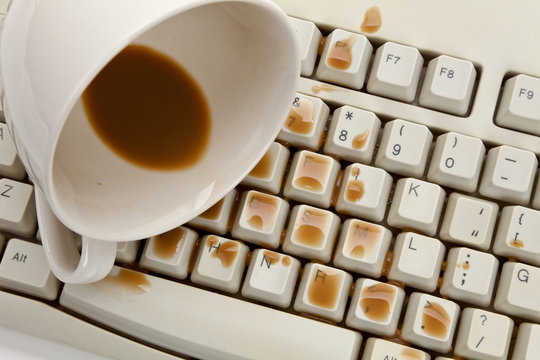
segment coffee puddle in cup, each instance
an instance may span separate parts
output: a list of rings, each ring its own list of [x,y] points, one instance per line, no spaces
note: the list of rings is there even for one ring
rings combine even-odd
[[[92,127],[102,141],[119,156],[133,164],[155,170],[176,170],[191,167],[203,157],[209,144],[211,124],[210,108],[203,92],[191,75],[173,59],[149,47],[140,45],[130,45],[123,50],[104,67],[83,93],[82,98],[85,111]]]

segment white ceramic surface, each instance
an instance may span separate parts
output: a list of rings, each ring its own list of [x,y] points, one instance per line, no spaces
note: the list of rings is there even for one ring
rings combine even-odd
[[[5,18],[0,46],[0,62],[4,85],[4,112],[22,161],[35,185],[40,231],[53,271],[64,282],[89,282],[105,276],[113,262],[114,242],[141,239],[164,232],[184,223],[205,210],[222,197],[244,177],[262,156],[279,131],[293,97],[299,72],[299,58],[292,28],[283,12],[268,0],[217,1],[213,0],[91,0],[85,1],[59,0],[13,1]],[[189,170],[164,172],[148,170],[127,163],[106,147],[90,128],[79,100],[81,93],[102,67],[124,47],[131,43],[148,45],[174,58],[192,74],[207,96],[213,117],[210,145],[203,159]],[[69,231],[64,226],[82,235],[85,243],[81,263],[74,249],[66,245]]]

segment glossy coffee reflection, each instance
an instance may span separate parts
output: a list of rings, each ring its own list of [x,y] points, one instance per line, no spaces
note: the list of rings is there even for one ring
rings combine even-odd
[[[185,69],[171,58],[148,47],[139,45],[129,45],[107,64],[86,89],[82,96],[85,111],[92,127],[102,141],[119,156],[132,164],[155,170],[176,170],[191,167],[204,156],[209,143],[211,124],[210,110],[206,97],[197,83]]]

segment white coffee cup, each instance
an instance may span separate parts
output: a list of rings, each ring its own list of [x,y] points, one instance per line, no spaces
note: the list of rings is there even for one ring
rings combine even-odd
[[[3,105],[6,119],[21,158],[34,185],[40,233],[46,254],[54,274],[65,283],[84,283],[99,280],[108,274],[115,258],[116,242],[140,239],[162,233],[186,222],[214,204],[236,185],[262,157],[279,131],[294,95],[300,64],[294,32],[283,12],[268,0],[83,0],[42,0],[38,1],[12,1],[5,18],[0,44],[0,62],[4,85]],[[210,144],[203,158],[190,168],[176,171],[155,171],[132,165],[115,154],[102,142],[89,125],[79,98],[88,84],[111,59],[129,44],[145,44],[173,58],[185,67],[201,86],[209,102],[212,118]],[[82,235],[83,244],[80,256],[74,244],[72,231]]]

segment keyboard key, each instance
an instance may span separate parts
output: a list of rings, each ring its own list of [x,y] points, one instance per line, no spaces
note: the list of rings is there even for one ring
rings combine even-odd
[[[297,93],[292,103],[288,117],[285,120],[282,128],[277,138],[296,147],[307,148],[314,150],[318,150],[322,143],[324,133],[323,133],[329,114],[329,108],[321,99]]]
[[[246,260],[249,250],[247,246],[240,242],[212,235],[207,235],[200,240],[199,251],[191,276],[191,280],[195,283],[204,285],[231,293],[235,293],[239,290],[241,281],[245,266]]]
[[[329,211],[320,209],[306,205],[298,205],[293,208],[288,225],[286,236],[282,247],[285,252],[295,255],[310,259],[316,259],[327,263],[330,259],[340,222],[339,216]]]
[[[198,228],[212,232],[216,234],[223,235],[228,232],[228,226],[233,206],[236,200],[238,194],[237,190],[233,189],[223,198],[203,213],[197,217],[188,222],[189,225]]]
[[[480,139],[451,132],[437,138],[427,176],[428,180],[444,186],[448,186],[460,190],[468,192],[472,192],[476,190],[485,153],[485,147]]]
[[[338,244],[333,261],[336,266],[355,272],[368,275],[377,278],[381,276],[383,267],[392,236],[392,233],[387,229],[379,225],[356,219],[347,219],[344,223],[341,232]]]
[[[419,99],[419,105],[458,115],[465,115],[468,109],[476,77],[476,71],[473,64],[469,61],[459,59],[444,55],[442,55],[429,62]]]
[[[525,75],[518,75],[507,80],[504,85],[503,91],[495,121],[498,125],[538,135],[540,135],[540,79]]]
[[[512,360],[534,360],[540,352],[540,343],[538,340],[540,337],[540,325],[536,324],[526,323],[522,323],[519,327],[519,329],[515,343]]]
[[[442,262],[445,251],[445,247],[439,240],[425,236],[410,232],[406,232],[398,235],[394,245],[394,257],[388,277],[390,279],[399,281],[416,288],[430,292],[436,289]]]
[[[336,160],[328,156],[308,151],[299,151],[294,156],[283,192],[284,196],[295,200],[324,208],[329,208],[331,199],[340,166]]]
[[[49,266],[46,258],[42,246],[18,239],[11,239],[7,245],[0,266],[0,286],[8,289],[39,297],[48,300],[53,300],[57,298],[60,283],[53,274]]]
[[[348,106],[343,106],[334,111],[324,149],[324,153],[332,154],[349,161],[367,163],[371,162],[381,124],[378,118],[374,113]]]
[[[16,148],[9,131],[8,126],[4,123],[0,123],[0,176],[3,176],[18,180],[22,180],[27,175],[24,167],[17,154]],[[0,107],[0,113],[1,111],[1,105]]]
[[[369,338],[366,342],[365,348],[363,352],[362,360],[372,360],[376,359],[393,360],[430,360],[431,358],[429,354],[420,350],[386,340],[375,338]]]
[[[325,46],[322,53],[316,73],[316,77],[320,80],[342,85],[356,89],[361,89],[363,86],[371,56],[373,51],[373,47],[364,35],[336,29],[326,38]]]
[[[127,263],[132,263],[136,261],[137,256],[141,241],[142,240],[135,240],[137,241],[132,241],[118,242],[117,245],[116,261],[119,262],[129,264]]]
[[[423,63],[423,59],[418,50],[415,48],[390,42],[388,42],[377,49],[367,85],[368,92],[407,102],[413,101],[415,97],[422,68]]]
[[[305,266],[300,284],[294,305],[295,311],[308,313],[338,322],[342,320],[350,289],[352,282],[352,276],[344,271],[319,264],[310,263]]]
[[[538,236],[540,232],[540,211],[520,206],[507,206],[502,210],[499,222],[497,234],[494,241],[493,252],[498,255],[509,257],[515,257],[522,261],[530,263],[539,266],[540,264],[540,242]]]
[[[540,269],[535,267],[519,263],[511,262],[506,262],[503,266],[499,281],[498,288],[494,303],[494,307],[497,311],[535,321],[540,321]]]
[[[269,250],[257,249],[252,254],[251,259],[246,277],[242,290],[242,296],[284,308],[289,306],[291,301],[300,267],[300,262],[296,259],[290,256],[277,253]]]
[[[453,299],[464,301],[481,306],[488,306],[491,302],[494,287],[498,268],[498,260],[491,254],[465,248],[452,248],[448,254],[447,263],[440,292],[442,296],[449,297]]]
[[[440,352],[445,353],[450,351],[454,334],[455,328],[457,324],[459,313],[459,306],[454,302],[426,294],[416,293],[412,293],[410,297],[403,324],[402,333],[403,339],[416,345]]]
[[[149,238],[146,243],[140,262],[141,267],[166,275],[181,279],[186,279],[188,275],[188,270],[189,264],[195,244],[198,239],[198,234],[193,230],[183,227],[178,227],[160,235]]]
[[[531,195],[533,183],[536,172],[538,161],[535,154],[531,152],[503,145],[488,151],[487,159],[481,183],[479,189],[481,195],[504,201],[512,202],[522,205],[526,205],[529,201]]]
[[[307,21],[290,17],[289,19],[293,26],[300,46],[301,70],[301,75],[307,77],[311,76],[313,72],[315,63],[317,57],[319,44],[321,40],[322,34],[313,22]]]
[[[419,180],[412,178],[401,178],[396,184],[392,201],[387,219],[389,225],[400,228],[412,228],[431,236],[435,234],[438,226],[446,192],[438,185]]]
[[[538,180],[537,183],[534,197],[532,202],[532,206],[536,209],[540,210],[540,180]]]
[[[357,360],[362,336],[356,332],[258,305],[202,289],[115,267],[107,278],[97,283],[85,285],[65,285],[60,300],[60,305],[112,328],[163,348],[197,358],[217,358],[225,356],[231,359],[250,359],[273,360],[278,359]]]
[[[267,152],[251,172],[242,180],[242,184],[264,190],[274,194],[278,194],[281,188],[283,178],[290,153],[286,147],[276,142],[275,141]]]
[[[440,238],[446,241],[465,245],[483,250],[487,250],[490,246],[499,207],[496,203],[456,193],[452,193],[448,198],[446,210],[440,231]]]
[[[245,192],[240,203],[238,212],[231,232],[232,236],[254,244],[261,245],[268,248],[275,249],[280,245],[281,236],[289,210],[289,203],[279,197],[252,190]]]
[[[405,295],[404,290],[396,286],[369,279],[357,279],[355,289],[351,302],[346,320],[347,326],[360,330],[383,336],[392,336],[396,333],[397,325],[400,315]]]
[[[4,178],[0,180],[0,229],[6,231],[25,237],[29,237],[35,234],[37,223],[33,186],[23,183]]]
[[[375,162],[377,167],[381,167],[391,172],[406,176],[421,177],[423,176],[431,143],[433,138],[432,134],[426,126],[412,123],[398,119],[386,123]]]
[[[341,213],[374,221],[382,221],[385,214],[392,185],[392,178],[385,170],[356,163],[348,166],[345,170],[337,201],[334,208]]]
[[[503,360],[507,359],[514,322],[506,316],[478,309],[467,308],[462,311],[460,326],[454,352],[457,355],[472,359],[489,360]]]

